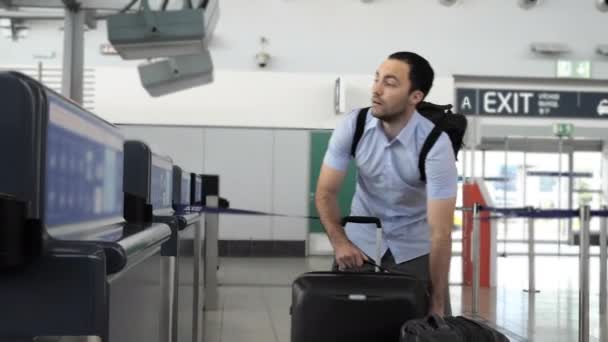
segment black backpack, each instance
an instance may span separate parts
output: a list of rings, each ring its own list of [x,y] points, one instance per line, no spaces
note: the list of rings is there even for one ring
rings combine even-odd
[[[452,105],[438,105],[428,102],[421,102],[417,107],[417,111],[423,116],[433,122],[435,126],[426,139],[421,149],[419,157],[419,162],[420,180],[426,183],[425,162],[427,155],[439,137],[442,132],[445,132],[450,138],[456,159],[459,151],[463,145],[463,140],[467,126],[467,120],[464,115],[452,113]],[[354,159],[357,146],[363,134],[367,113],[370,107],[360,109],[357,118],[356,128],[351,147],[351,155]]]

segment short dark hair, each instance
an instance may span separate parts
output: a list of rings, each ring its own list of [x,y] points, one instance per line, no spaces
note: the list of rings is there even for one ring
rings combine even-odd
[[[419,90],[424,93],[425,98],[432,87],[434,79],[434,72],[429,62],[421,56],[412,52],[403,51],[391,54],[388,59],[398,60],[407,64],[410,66],[410,71],[409,76],[411,84],[411,91]]]

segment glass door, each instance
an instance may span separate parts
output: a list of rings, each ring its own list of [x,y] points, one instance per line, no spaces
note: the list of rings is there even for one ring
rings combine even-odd
[[[570,189],[571,185],[570,179],[572,174],[569,153],[562,153],[560,158],[560,153],[540,153],[532,151],[526,153],[527,166],[526,179],[526,206],[542,209],[567,209],[571,207]],[[535,223],[536,253],[560,254],[569,249],[568,244],[571,228],[571,221],[567,219],[536,219]]]
[[[515,208],[529,206],[541,209],[576,209],[585,204],[589,204],[592,209],[599,209],[602,204],[602,177],[603,167],[601,151],[578,150],[576,141],[570,141],[564,145],[560,154],[557,140],[549,148],[547,144],[523,143],[512,140],[510,144],[506,142],[505,147],[516,146],[514,151],[494,149],[483,152],[482,162],[483,168],[479,174],[483,175],[494,206]],[[578,234],[579,224],[578,219],[536,219],[535,226],[536,253],[544,255],[578,254],[578,246],[573,244],[574,236]],[[512,218],[514,219],[498,219],[495,225],[497,229],[497,252],[499,256],[518,255],[526,255],[528,232],[526,219]],[[599,220],[591,220],[591,231],[599,231]]]
[[[525,185],[524,180],[525,176],[524,153],[519,151],[501,150],[503,151],[486,151],[484,159],[483,171],[482,175],[488,190],[491,196],[492,206],[502,208],[514,208],[524,206],[525,200]],[[520,244],[523,230],[522,221],[519,219],[496,219],[495,226],[497,230],[497,256],[507,256],[509,252],[513,252],[512,244]],[[520,248],[516,247],[515,250],[519,252]]]

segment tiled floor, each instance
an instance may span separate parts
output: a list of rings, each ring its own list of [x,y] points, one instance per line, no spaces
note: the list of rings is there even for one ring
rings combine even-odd
[[[332,260],[327,257],[311,257],[307,258],[225,258],[221,260],[220,278],[220,310],[207,313],[205,319],[205,342],[263,342],[288,342],[290,338],[290,321],[289,308],[291,301],[291,282],[301,273],[314,270],[327,270]],[[496,324],[510,333],[512,341],[536,341],[569,342],[578,341],[578,260],[574,258],[537,258],[537,287],[541,292],[532,296],[522,291],[527,286],[527,259],[520,257],[499,258],[498,288],[492,290],[482,289],[480,296],[480,317]],[[592,259],[591,266],[590,317],[591,342],[599,341],[599,323],[598,266],[597,259]],[[470,313],[471,289],[453,284],[450,288],[454,314]],[[454,263],[460,262],[455,258]]]

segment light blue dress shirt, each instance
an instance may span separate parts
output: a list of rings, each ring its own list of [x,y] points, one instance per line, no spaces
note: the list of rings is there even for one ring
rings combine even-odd
[[[430,232],[427,220],[427,199],[445,199],[455,197],[457,193],[457,181],[458,177],[453,149],[449,137],[443,132],[427,156],[426,165],[427,183],[421,182],[418,166],[419,153],[426,138],[435,125],[416,111],[395,139],[389,141],[384,132],[381,121],[371,115],[371,108],[367,115],[364,131],[355,153],[357,169],[357,184],[351,208],[351,216],[373,216],[381,219],[383,228],[382,255],[390,248],[396,262],[401,263],[426,254],[430,253]],[[346,115],[333,132],[324,159],[325,165],[338,170],[346,171],[351,157],[350,153],[359,108]],[[345,228],[348,238],[368,256],[376,258],[376,234],[374,225],[353,224],[349,223]]]

